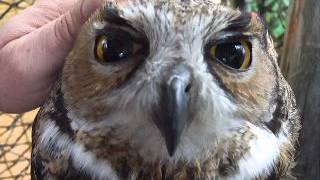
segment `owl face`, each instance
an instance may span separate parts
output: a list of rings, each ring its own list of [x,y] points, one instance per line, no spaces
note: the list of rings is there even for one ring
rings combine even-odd
[[[107,2],[105,6],[95,13],[82,29],[74,48],[68,57],[62,73],[62,88],[72,128],[77,132],[75,140],[99,155],[108,148],[105,144],[111,144],[118,147],[118,152],[129,151],[143,157],[145,162],[164,161],[175,162],[182,161],[204,161],[210,155],[218,153],[218,149],[226,144],[240,142],[243,151],[248,151],[252,154],[260,150],[250,147],[254,143],[263,151],[268,146],[276,147],[264,153],[270,164],[276,157],[281,137],[276,136],[266,125],[272,118],[275,107],[275,95],[278,85],[276,78],[278,70],[276,63],[276,55],[266,30],[259,17],[216,5],[208,1],[155,1],[131,1],[127,3]],[[235,152],[241,147],[233,146]]]

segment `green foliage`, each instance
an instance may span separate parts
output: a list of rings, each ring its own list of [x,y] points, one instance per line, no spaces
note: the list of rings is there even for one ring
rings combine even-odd
[[[264,17],[265,20],[269,28],[269,30],[275,42],[275,45],[279,47],[283,44],[283,38],[285,33],[287,22],[288,12],[288,8],[291,0],[247,0],[246,5],[246,7],[247,11],[252,12],[257,12]]]

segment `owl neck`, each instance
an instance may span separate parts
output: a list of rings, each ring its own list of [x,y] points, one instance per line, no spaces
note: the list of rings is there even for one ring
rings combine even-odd
[[[47,147],[53,148],[49,141],[54,142],[55,149],[64,149],[64,151],[59,151],[53,152],[58,156],[64,156],[65,162],[73,162],[65,172],[73,172],[79,174],[95,176],[100,173],[100,177],[109,176],[110,173],[120,177],[117,179],[209,179],[228,177],[238,173],[238,161],[242,156],[243,151],[239,154],[233,154],[230,152],[238,152],[232,150],[231,146],[237,146],[237,144],[230,144],[230,147],[223,148],[224,150],[228,149],[229,152],[221,151],[227,154],[214,153],[205,160],[200,162],[194,161],[195,162],[178,161],[174,163],[170,162],[157,161],[151,162],[146,162],[144,156],[138,153],[128,145],[124,143],[113,145],[108,140],[108,134],[104,134],[103,138],[98,138],[86,137],[84,133],[83,135],[71,128],[72,119],[68,118],[68,111],[64,103],[63,93],[61,90],[61,83],[57,82],[50,99],[51,102],[48,109],[52,108],[56,111],[47,110],[51,120],[43,131],[59,129],[57,132],[49,132],[55,137],[41,137],[44,139],[43,143],[46,143],[46,138],[48,138]],[[89,143],[85,143],[81,138],[85,140],[92,139]],[[101,169],[109,169],[109,171],[101,172]],[[112,131],[110,131],[109,138],[112,139]],[[245,144],[240,142],[239,146]],[[66,155],[61,152],[68,152]],[[45,132],[44,134],[49,134]]]

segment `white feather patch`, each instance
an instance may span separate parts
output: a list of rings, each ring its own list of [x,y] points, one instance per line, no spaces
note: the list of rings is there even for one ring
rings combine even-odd
[[[239,180],[252,179],[260,175],[269,175],[272,171],[274,166],[278,159],[280,154],[280,150],[281,146],[285,140],[283,136],[277,137],[271,132],[265,129],[256,126],[248,122],[249,127],[251,132],[257,137],[253,139],[249,142],[250,150],[248,154],[242,158],[239,162],[239,174],[231,179]]]
[[[81,144],[77,144],[71,141],[69,137],[59,132],[59,128],[55,124],[54,122],[50,121],[45,124],[44,130],[41,136],[41,140],[40,144],[50,152],[48,153],[55,153],[51,151],[54,147],[62,150],[66,152],[66,156],[71,156],[75,168],[86,173],[87,174],[91,175],[92,179],[101,180],[106,180],[104,179],[113,180],[117,180],[119,179],[115,172],[112,168],[110,163],[107,161],[98,161],[95,156],[91,153],[85,150]]]

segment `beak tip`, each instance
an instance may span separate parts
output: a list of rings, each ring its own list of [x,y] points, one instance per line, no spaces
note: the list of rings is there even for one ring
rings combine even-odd
[[[168,153],[170,156],[171,157],[175,154],[178,144],[179,140],[178,142],[178,139],[173,138],[172,140],[171,138],[171,142],[170,140],[169,142],[167,138],[166,145]]]
[[[169,151],[169,155],[171,158],[174,154],[174,152],[173,151]]]
[[[171,157],[175,154],[176,148],[172,147],[174,148],[169,148],[168,146],[167,150],[170,157]]]

